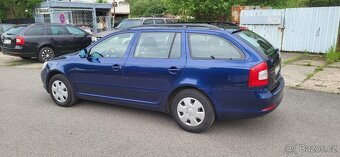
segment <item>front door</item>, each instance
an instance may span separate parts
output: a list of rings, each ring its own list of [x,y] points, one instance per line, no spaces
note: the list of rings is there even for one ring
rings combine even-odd
[[[110,100],[122,100],[124,97],[123,93],[120,91],[122,82],[123,83],[124,79],[123,78],[124,66],[126,59],[130,50],[131,40],[133,39],[134,33],[132,32],[125,33],[115,34],[100,42],[95,45],[89,49],[89,57],[80,59],[75,66],[75,77],[76,89],[79,96],[93,97],[102,98]]]
[[[91,36],[87,35],[88,34],[84,31],[78,28],[71,26],[67,25],[66,27],[69,32],[73,38],[73,45],[74,45],[70,51],[75,52],[85,48],[86,47],[91,44]]]
[[[165,32],[155,31],[144,31],[139,34],[139,38],[134,47],[134,51],[131,52],[124,68],[125,72],[125,91],[127,100],[133,103],[139,103],[145,105],[155,106],[160,105],[160,103],[166,94],[180,78],[183,72],[186,60],[184,50],[182,47],[184,41],[182,38],[182,31],[169,31]]]
[[[74,45],[73,38],[71,34],[68,31],[65,26],[61,25],[50,25],[52,26],[47,26],[47,34],[46,36],[50,41],[54,47],[57,55],[61,55],[69,52],[70,49],[73,49]]]

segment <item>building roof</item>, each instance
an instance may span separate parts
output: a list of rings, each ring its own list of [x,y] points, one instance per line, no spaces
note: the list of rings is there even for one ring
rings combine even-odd
[[[106,3],[85,3],[79,2],[57,1],[44,1],[46,2],[42,2],[40,6],[42,7],[46,7],[46,8],[50,7],[55,8],[88,8],[105,9],[110,9],[112,8],[112,4]]]

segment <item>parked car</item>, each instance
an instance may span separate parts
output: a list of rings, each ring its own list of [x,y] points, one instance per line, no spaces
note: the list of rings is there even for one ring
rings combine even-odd
[[[59,106],[66,107],[74,105],[78,99],[82,99],[112,103],[170,113],[181,128],[191,132],[201,132],[209,128],[215,119],[255,117],[267,114],[277,108],[283,98],[284,80],[280,73],[281,61],[279,51],[263,38],[253,32],[243,28],[233,29],[222,29],[213,25],[190,24],[170,24],[172,25],[154,26],[139,28],[132,28],[113,33],[99,40],[80,52],[56,58],[44,64],[41,76],[44,87],[51,96],[52,100]]]
[[[15,24],[0,24],[0,36],[9,29],[10,29],[10,28],[15,26]],[[0,52],[1,50],[1,46],[2,42],[0,39]]]
[[[116,32],[120,30],[126,29],[143,25],[162,24],[168,24],[175,23],[176,21],[176,19],[172,18],[152,17],[143,17],[141,18],[131,18],[123,20],[115,29],[107,31],[103,31],[95,34],[94,37],[94,41],[114,32]]]
[[[38,57],[39,62],[44,62],[51,59],[56,56],[78,51],[88,46],[91,42],[91,35],[80,29],[71,25],[55,24],[33,24],[31,25],[19,25],[12,28],[5,32],[1,37],[3,52],[6,55],[18,56],[24,59],[28,59],[32,57]]]

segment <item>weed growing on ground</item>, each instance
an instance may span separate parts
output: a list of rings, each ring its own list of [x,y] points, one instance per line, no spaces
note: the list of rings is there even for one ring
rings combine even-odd
[[[336,51],[336,48],[333,46],[327,50],[325,56],[325,57],[327,64],[331,64],[335,62],[340,61],[340,52]]]

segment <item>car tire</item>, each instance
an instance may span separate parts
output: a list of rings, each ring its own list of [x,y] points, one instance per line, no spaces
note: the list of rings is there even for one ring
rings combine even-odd
[[[21,57],[22,59],[27,60],[31,59],[31,57]]]
[[[45,62],[54,58],[55,57],[55,53],[53,49],[49,47],[42,47],[39,52],[38,60],[41,62]]]
[[[197,90],[191,89],[185,89],[176,94],[172,101],[171,106],[171,112],[174,119],[179,127],[189,132],[198,133],[202,132],[208,129],[213,123],[215,119],[215,112],[212,104],[210,100],[201,92]]]
[[[78,100],[75,96],[74,91],[71,86],[69,82],[65,76],[61,74],[57,74],[53,76],[52,77],[49,82],[49,92],[51,96],[51,97],[56,104],[62,107],[70,107],[74,105]]]

